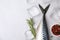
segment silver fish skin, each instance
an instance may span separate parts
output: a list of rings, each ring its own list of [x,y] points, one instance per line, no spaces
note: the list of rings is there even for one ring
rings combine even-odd
[[[49,36],[47,24],[45,15],[46,15],[47,12],[50,5],[50,3],[44,10],[40,4],[39,5],[39,6],[43,14],[43,25],[42,29],[43,35],[43,40],[49,40]]]

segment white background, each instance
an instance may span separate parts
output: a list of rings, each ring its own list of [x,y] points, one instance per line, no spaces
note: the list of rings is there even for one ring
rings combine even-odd
[[[24,34],[26,30],[27,27],[26,24],[27,13],[26,8],[27,7],[26,4],[26,0],[0,0],[0,40],[25,40],[25,35]]]

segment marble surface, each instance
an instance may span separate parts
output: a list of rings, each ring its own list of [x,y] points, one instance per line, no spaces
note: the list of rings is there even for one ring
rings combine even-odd
[[[36,12],[35,12],[32,10],[30,14],[31,14],[34,20],[35,24],[36,25],[34,25],[36,29],[38,24],[42,19],[43,13],[42,15],[41,10],[39,10],[41,8],[38,7],[38,4],[40,4],[44,9],[49,3],[50,5],[50,7],[47,12],[46,15],[47,22],[49,31],[50,39],[51,40],[60,40],[60,36],[58,36],[54,35],[51,31],[52,25],[56,24],[60,24],[60,20],[59,22],[60,18],[59,19],[60,15],[59,17],[60,11],[60,4],[59,6],[60,2],[59,0],[58,1],[56,0],[36,0],[38,1],[34,0],[36,1],[34,3],[36,4],[33,4],[33,6],[36,5],[38,9],[39,8],[38,11]],[[42,37],[43,39],[42,35],[42,33],[41,29],[42,31],[42,26],[40,26],[40,27],[37,34],[37,39],[35,40],[43,40]],[[30,5],[32,6],[31,3]],[[43,25],[42,23],[41,25]],[[36,13],[36,14],[35,15],[35,13]]]

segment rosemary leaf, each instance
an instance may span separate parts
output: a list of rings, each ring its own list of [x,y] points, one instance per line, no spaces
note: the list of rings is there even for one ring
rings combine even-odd
[[[34,38],[36,38],[36,31],[33,25],[34,25],[34,23],[32,18],[28,19],[27,18],[27,22],[30,28],[31,33],[33,34]]]

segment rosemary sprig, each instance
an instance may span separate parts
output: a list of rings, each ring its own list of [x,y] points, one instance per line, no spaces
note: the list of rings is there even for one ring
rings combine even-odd
[[[34,23],[32,18],[28,19],[27,18],[27,22],[29,26],[30,30],[34,37],[35,39],[36,37],[36,31],[34,27]]]

